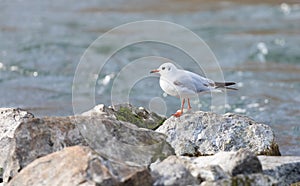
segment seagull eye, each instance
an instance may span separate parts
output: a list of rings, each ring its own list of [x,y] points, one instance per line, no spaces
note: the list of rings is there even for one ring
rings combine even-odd
[[[165,67],[162,67],[162,70],[165,70]]]

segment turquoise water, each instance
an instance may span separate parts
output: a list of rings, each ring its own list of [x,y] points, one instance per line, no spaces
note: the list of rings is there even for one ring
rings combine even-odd
[[[197,3],[189,3],[182,1],[154,1],[148,2],[116,0],[111,2],[101,1],[74,2],[69,0],[61,2],[57,0],[46,2],[35,0],[28,1],[16,0],[0,0],[0,107],[19,107],[30,110],[38,116],[53,115],[73,115],[72,102],[72,86],[75,70],[84,52],[90,44],[102,34],[115,27],[128,22],[150,19],[169,21],[186,27],[194,32],[206,42],[216,56],[224,74],[226,80],[238,82],[239,92],[228,92],[226,111],[233,112],[246,115],[269,125],[274,129],[282,154],[289,155],[300,155],[300,93],[300,23],[300,4],[280,4],[276,3],[264,4],[255,3],[243,4],[231,2]],[[131,62],[142,57],[154,55],[172,59],[185,68],[202,73],[188,64],[193,62],[187,55],[171,47],[149,42],[136,44],[118,52],[108,61],[98,76],[97,85],[95,90],[97,103],[111,104],[111,87],[119,71]],[[165,102],[168,116],[179,108],[180,104],[178,99],[164,96],[158,84],[158,77],[150,76],[136,83],[129,94],[129,101],[135,105],[147,107],[151,106],[151,98],[159,98]],[[211,98],[209,94],[199,97],[201,103],[194,101],[194,109],[209,110]],[[94,51],[95,57],[109,52],[113,47],[109,44]],[[212,68],[207,73],[216,74],[216,69]],[[126,33],[118,33],[120,37],[127,37]],[[82,91],[82,97],[86,97],[86,92]]]

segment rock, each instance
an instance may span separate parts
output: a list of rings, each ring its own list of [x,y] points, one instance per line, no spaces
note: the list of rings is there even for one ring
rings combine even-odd
[[[83,185],[87,186],[91,185],[152,185],[152,178],[147,168],[138,166],[128,165],[128,164],[108,159],[92,150],[88,147],[78,146],[73,146],[37,159],[27,166],[8,183],[8,186],[31,185],[41,185],[64,186]]]
[[[172,148],[165,140],[166,137],[164,135],[151,130],[139,128],[132,124],[98,116],[76,116],[72,117],[48,117],[41,119],[35,118],[22,123],[18,127],[15,131],[14,136],[16,143],[15,147],[11,149],[10,153],[11,157],[10,164],[4,169],[5,181],[17,174],[17,172],[33,161],[37,158],[41,157],[53,152],[61,150],[65,147],[79,145],[89,146],[96,151],[104,156],[131,164],[132,165],[147,166],[152,162],[166,157],[174,153]]]
[[[20,123],[34,117],[33,114],[19,108],[14,109],[12,108],[0,108],[0,130],[1,134],[0,139],[4,139],[2,138],[7,137],[13,138],[13,133]]]
[[[231,176],[235,176],[239,174],[244,174],[261,173],[262,171],[262,167],[260,162],[256,156],[251,152],[247,150],[243,149],[238,150],[240,151],[234,152],[220,152],[212,156],[206,156],[194,158],[188,159],[190,160],[192,164],[190,168],[194,170],[196,170],[202,167],[215,166],[220,166],[225,173]],[[193,175],[197,176],[197,173],[193,173]],[[222,178],[227,176],[220,176]]]
[[[5,167],[4,172],[4,182],[7,182],[9,178],[13,177],[20,170],[37,158],[41,157],[53,152],[61,150],[65,147],[77,145],[87,145],[86,141],[81,135],[79,129],[71,122],[70,118],[66,117],[47,117],[43,119],[36,118],[30,119],[21,123],[15,131],[14,134],[15,146],[10,149],[10,158],[8,166]]]
[[[271,176],[275,178],[279,181],[279,186],[284,185],[289,185],[293,183],[300,182],[300,156],[286,156],[278,157],[264,156],[260,156],[258,157],[261,162],[263,169],[264,174],[270,175]]]
[[[160,185],[171,185],[178,182],[179,180],[183,183],[179,185],[195,184],[199,184],[202,182],[212,182],[223,179],[227,179],[241,174],[246,175],[256,173],[262,173],[262,167],[258,159],[254,154],[246,150],[242,149],[237,152],[220,152],[212,156],[194,157],[175,156],[171,156],[159,163],[155,163],[150,166],[153,177],[156,178],[155,184]]]
[[[219,115],[207,112],[186,113],[180,118],[171,117],[155,131],[143,128],[156,125],[160,120],[147,111],[127,105],[120,105],[113,108],[108,108],[103,105],[98,105],[93,109],[81,115],[68,117],[56,117],[34,118],[32,114],[20,109],[0,109],[0,144],[1,148],[0,157],[0,174],[5,182],[1,185],[136,185],[289,185],[300,181],[300,157],[284,157],[256,156],[256,154],[281,155],[274,140],[274,134],[270,127],[255,122],[247,117],[231,114]],[[140,121],[137,116],[141,117],[142,124],[137,122],[136,125],[122,121],[122,112],[126,121]],[[179,155],[188,155],[186,156],[174,156],[175,152]],[[153,124],[144,124],[153,120]],[[151,173],[147,169],[150,165]],[[212,154],[212,156],[199,156]]]
[[[220,151],[236,151],[243,148],[247,149],[258,155],[280,155],[278,146],[274,140],[274,134],[271,128],[266,125],[258,123],[247,117],[234,114],[219,115],[211,112],[203,112],[199,111],[194,113],[187,113],[179,118],[172,117],[166,120],[156,131],[166,134],[168,136],[167,140],[172,146],[174,148],[177,155],[186,155],[191,156],[210,155],[215,154]]]
[[[154,112],[150,112],[144,108],[143,107],[139,107],[139,108],[135,107],[130,104],[121,104],[107,107],[103,104],[101,104],[96,106],[92,109],[82,114],[82,115],[89,116],[102,115],[107,117],[111,117],[120,121],[123,121],[131,123],[141,128],[154,129],[158,128],[166,119],[165,117],[160,116]]]
[[[151,168],[152,175],[154,179],[155,180],[154,185],[195,185],[201,183],[196,179],[198,178],[193,177],[189,170],[187,168],[185,164],[184,160],[181,159],[175,156],[170,156],[163,161],[164,162],[156,163],[152,164],[150,168]]]
[[[192,175],[202,181],[211,181],[211,182],[222,179],[228,178],[231,176],[223,170],[219,165],[207,165],[209,166],[201,167],[201,168],[193,166],[195,167],[193,167],[191,166],[190,168]]]
[[[201,186],[231,186],[229,185],[236,186],[242,185],[249,186],[247,185],[252,186],[250,185],[257,186],[273,186],[278,184],[278,181],[271,177],[270,176],[259,173],[255,173],[257,174],[242,175],[238,175],[234,177],[226,179],[219,180],[214,182],[208,181],[203,182],[202,181]]]
[[[15,139],[13,138],[15,129],[20,125],[20,123],[34,117],[33,114],[30,113],[24,110],[17,108],[18,109],[8,108],[0,108],[0,150],[1,148],[0,155],[0,179],[3,180],[3,171],[9,162],[10,156],[10,149],[14,148],[15,143]]]
[[[146,166],[157,160],[161,160],[165,158],[170,155],[174,155],[174,150],[166,141],[166,136],[160,133],[147,129],[143,128],[139,128],[132,124],[108,118],[100,118],[80,117],[76,117],[76,121],[81,133],[85,138],[91,148],[100,153],[120,160]]]

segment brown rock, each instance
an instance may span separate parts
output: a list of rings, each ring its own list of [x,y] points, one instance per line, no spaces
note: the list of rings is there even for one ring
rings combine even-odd
[[[78,146],[73,146],[37,159],[27,166],[8,183],[8,186],[30,185],[72,186],[77,185],[152,185],[152,179],[150,173],[145,167],[128,165],[128,164],[110,160],[105,158],[88,147]]]

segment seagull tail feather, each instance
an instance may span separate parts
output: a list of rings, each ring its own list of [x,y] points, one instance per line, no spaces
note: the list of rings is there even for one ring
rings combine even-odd
[[[234,82],[215,82],[216,89],[217,88],[223,88],[233,90],[239,90],[237,88],[229,87],[230,86],[237,84]]]

